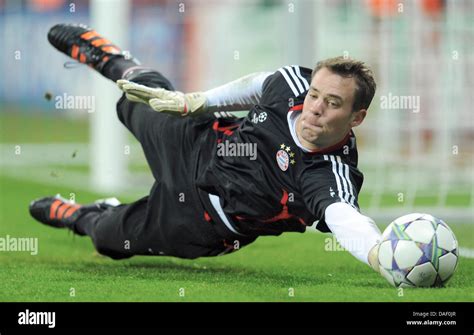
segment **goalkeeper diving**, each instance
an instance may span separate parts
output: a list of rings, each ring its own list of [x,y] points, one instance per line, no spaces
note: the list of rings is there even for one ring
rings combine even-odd
[[[285,66],[273,72],[254,73],[205,92],[181,93],[158,71],[141,65],[135,58],[125,57],[121,49],[91,29],[83,25],[59,24],[49,30],[48,39],[55,48],[78,61],[86,64],[117,84],[124,93],[117,104],[117,117],[141,144],[154,178],[149,195],[128,204],[106,201],[80,205],[57,196],[41,198],[30,203],[30,213],[36,220],[53,227],[70,229],[76,234],[89,236],[98,252],[114,259],[123,259],[138,255],[164,255],[191,259],[199,257],[223,255],[237,250],[257,240],[259,236],[296,232],[302,233],[315,222],[318,230],[334,234],[339,243],[360,260],[378,271],[377,252],[381,234],[373,220],[359,212],[358,197],[363,181],[363,174],[359,171],[356,138],[352,129],[363,122],[375,93],[376,85],[372,72],[365,63],[349,58],[337,57],[319,61],[314,69],[298,66]],[[227,112],[249,110],[247,117],[239,118]],[[249,148],[257,148],[252,158],[249,154]]]

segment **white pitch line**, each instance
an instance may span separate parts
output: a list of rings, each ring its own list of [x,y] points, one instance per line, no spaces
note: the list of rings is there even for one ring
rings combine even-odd
[[[474,258],[474,249],[469,248],[459,247],[459,254],[461,257],[468,258]]]

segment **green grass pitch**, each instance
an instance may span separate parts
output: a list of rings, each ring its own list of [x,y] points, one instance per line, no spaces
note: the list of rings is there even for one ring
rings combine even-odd
[[[398,302],[419,301],[474,301],[474,259],[461,258],[457,271],[445,289],[407,289],[400,291],[392,287],[379,275],[344,251],[331,252],[325,251],[325,240],[331,235],[312,233],[288,233],[278,237],[262,237],[252,244],[235,253],[220,257],[185,260],[169,257],[134,257],[128,260],[115,261],[97,254],[89,238],[74,236],[66,230],[49,228],[34,221],[28,214],[28,205],[31,200],[43,196],[59,193],[66,195],[77,190],[55,186],[46,177],[43,184],[13,178],[0,170],[0,237],[37,237],[39,245],[37,255],[31,255],[27,252],[0,252],[0,301],[22,301],[26,302],[45,301],[218,301],[388,301]],[[0,143],[18,144],[26,143],[73,142],[86,142],[88,138],[87,120],[72,120],[63,118],[34,115],[18,110],[14,113],[0,115]],[[474,248],[474,227],[471,222],[450,223],[462,247]],[[78,202],[85,203],[109,195],[81,192]],[[360,202],[363,209],[368,200],[362,197]],[[458,205],[465,206],[466,201],[461,199]],[[136,200],[120,198],[123,202]]]
[[[39,196],[61,192],[68,195],[70,190],[1,177],[0,210],[0,236],[25,237],[38,237],[38,255],[31,255],[27,252],[0,252],[0,283],[0,301],[211,301],[392,301],[396,302],[417,301],[473,301],[474,283],[474,259],[461,258],[457,272],[445,288],[429,289],[406,289],[402,292],[392,287],[379,275],[344,251],[332,252],[324,251],[325,240],[329,235],[313,233],[288,233],[278,237],[261,237],[254,243],[233,254],[219,257],[184,260],[168,257],[153,257],[141,256],[122,261],[115,261],[99,255],[95,251],[89,238],[74,236],[65,230],[55,229],[41,225],[28,216],[27,206],[30,200]],[[454,225],[453,228],[458,236],[472,235],[472,227],[465,225]],[[84,201],[92,201],[101,195],[80,193]]]

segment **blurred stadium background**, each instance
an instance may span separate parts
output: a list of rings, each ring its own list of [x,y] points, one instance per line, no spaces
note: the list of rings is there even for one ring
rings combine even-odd
[[[89,24],[137,57],[142,63],[160,70],[182,91],[205,90],[255,71],[271,71],[289,63],[313,67],[318,60],[340,54],[364,60],[375,69],[379,87],[365,123],[355,131],[359,138],[360,168],[366,175],[360,201],[363,212],[385,222],[408,212],[425,211],[446,219],[472,224],[474,217],[474,103],[474,2],[470,0],[429,0],[407,1],[383,0],[227,0],[223,1],[81,0],[0,0],[0,68],[2,76],[0,83],[0,149],[1,155],[0,178],[19,181],[24,185],[30,183],[66,187],[79,203],[83,192],[89,191],[106,196],[115,195],[126,201],[147,194],[152,181],[140,148],[114,117],[115,101],[119,95],[114,86],[83,66],[63,65],[68,59],[50,46],[46,37],[49,28],[60,21]],[[72,109],[58,108],[57,99],[65,96],[94,98],[95,112],[91,113],[79,105]],[[412,106],[396,106],[396,99],[419,99],[419,110]],[[8,210],[26,211],[26,206],[19,205]],[[5,197],[11,191],[3,186],[1,191]]]

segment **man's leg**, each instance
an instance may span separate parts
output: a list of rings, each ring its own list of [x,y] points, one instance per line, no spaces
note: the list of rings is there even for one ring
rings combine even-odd
[[[122,78],[152,87],[160,87],[169,90],[174,90],[172,83],[157,71],[139,65],[138,61],[131,57],[125,57],[119,47],[100,35],[94,30],[83,25],[71,24],[58,24],[51,28],[47,35],[51,44],[61,52],[80,62],[88,65],[109,79],[115,81]],[[146,157],[156,179],[160,164],[156,146],[157,139],[160,135],[164,123],[169,117],[168,115],[154,112],[148,105],[130,102],[123,95],[117,105],[117,112],[120,120],[134,135],[143,146]]]
[[[192,168],[194,161],[195,146],[203,129],[210,130],[212,126],[207,119],[204,122],[189,118],[183,119],[156,112],[146,105],[130,102],[123,95],[117,106],[118,118],[132,132],[142,145],[147,159],[156,181],[145,204],[140,202],[98,213],[91,212],[77,218],[71,227],[76,233],[90,236],[99,252],[114,258],[123,258],[138,254],[164,254],[187,258],[216,255],[222,252],[225,248],[220,237],[204,218],[204,211],[196,207],[200,200],[192,194]],[[153,70],[140,67],[134,62],[123,57],[115,46],[92,30],[84,27],[69,25],[60,25],[53,27],[48,35],[50,41],[57,49],[90,66],[106,77],[112,80],[123,78],[151,87],[161,87],[173,91],[171,83],[159,73]],[[181,197],[185,196],[186,202],[182,202]],[[45,210],[51,212],[52,205]],[[53,225],[50,220],[45,224]]]
[[[153,236],[150,228],[143,228],[153,226],[147,224],[148,217],[148,197],[127,205],[122,205],[115,207],[95,204],[80,206],[60,197],[46,197],[33,201],[30,205],[30,213],[39,222],[57,228],[68,228],[77,234],[90,236],[96,248],[100,253],[116,259],[151,253],[159,248],[153,240],[148,244],[147,239]],[[107,78],[114,81],[121,78],[129,79],[138,76],[151,79],[155,84],[165,88],[173,89],[168,80],[155,71],[139,66],[135,59],[126,58],[119,48],[93,30],[82,25],[66,24],[58,24],[48,31],[48,39],[55,48],[81,63],[87,64]]]
[[[134,255],[144,255],[159,254],[162,245],[153,232],[153,225],[147,225],[148,219],[148,196],[130,204],[113,206],[102,203],[96,203],[88,205],[79,205],[58,196],[41,198],[30,203],[30,214],[38,221],[46,225],[57,228],[66,228],[72,230],[75,234],[90,236],[98,252],[114,259],[130,258]]]
[[[144,73],[152,72],[159,73],[149,68],[141,66],[138,60],[129,55],[125,55],[119,47],[115,45],[109,40],[100,35],[94,30],[84,25],[74,24],[57,24],[50,29],[48,33],[48,40],[57,50],[76,60],[81,63],[88,65],[100,73],[105,77],[115,82],[119,79],[135,80],[134,78]],[[170,82],[160,74],[160,77],[156,87],[161,87],[170,90],[174,90]]]
[[[96,249],[100,254],[108,256],[114,259],[122,259],[131,257],[135,255],[148,255],[157,247],[144,239],[145,235],[142,232],[146,217],[148,196],[133,203],[125,205],[120,205],[116,207],[110,207],[106,208],[101,211],[90,211],[86,213],[77,220],[74,225],[74,231],[80,235],[86,235],[90,237]]]

